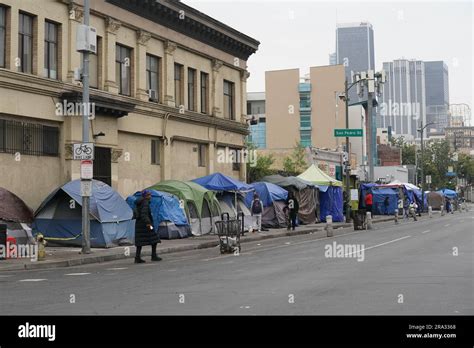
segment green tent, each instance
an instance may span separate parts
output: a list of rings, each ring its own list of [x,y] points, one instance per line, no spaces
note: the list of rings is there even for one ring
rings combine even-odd
[[[315,165],[313,163],[307,170],[298,176],[298,178],[305,180],[317,185],[326,186],[343,186],[342,182],[335,179],[325,173]]]
[[[215,196],[214,192],[207,189],[193,182],[188,181],[169,180],[158,183],[148,188],[169,193],[178,197],[183,203],[183,207],[185,210],[194,235],[200,235],[208,233],[212,231],[212,218],[220,215],[220,211],[219,204]]]

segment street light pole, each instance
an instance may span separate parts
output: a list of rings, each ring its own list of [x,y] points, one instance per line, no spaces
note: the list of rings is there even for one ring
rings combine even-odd
[[[423,136],[424,131],[428,126],[436,124],[433,122],[429,123],[424,126],[423,125],[423,120],[421,120],[419,132],[421,133],[421,188],[422,194],[421,196],[422,200],[421,204],[422,210],[423,213],[424,209],[424,196],[425,186],[424,167],[424,143]],[[416,155],[416,148],[415,150],[415,157]]]
[[[346,144],[347,160],[345,170],[346,168],[346,193],[347,197],[346,216],[346,222],[351,222],[350,199],[350,171],[348,167],[349,162],[350,150],[349,138],[350,137],[346,136]],[[347,78],[345,80],[345,111],[346,125],[346,129],[349,129],[349,96],[348,92],[349,88]]]

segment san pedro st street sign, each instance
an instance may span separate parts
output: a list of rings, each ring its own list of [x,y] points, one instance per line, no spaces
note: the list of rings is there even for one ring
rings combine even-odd
[[[363,130],[361,129],[334,129],[334,136],[337,137],[362,137],[363,135]]]

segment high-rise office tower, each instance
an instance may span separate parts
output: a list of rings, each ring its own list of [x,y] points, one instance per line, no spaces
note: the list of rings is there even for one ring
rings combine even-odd
[[[435,125],[427,127],[441,133],[444,129],[449,123],[448,117],[449,103],[449,77],[447,64],[442,61],[427,61],[425,64],[426,98],[427,114],[427,122],[435,122]]]

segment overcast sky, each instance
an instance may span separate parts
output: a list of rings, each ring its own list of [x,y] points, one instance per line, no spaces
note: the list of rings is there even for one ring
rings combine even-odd
[[[247,64],[251,75],[248,81],[248,92],[264,91],[264,73],[268,70],[300,68],[302,74],[308,72],[310,66],[329,65],[328,54],[335,51],[335,33],[336,23],[369,21],[374,27],[376,69],[380,71],[383,62],[401,58],[426,60],[444,60],[449,66],[450,103],[467,103],[472,107],[473,99],[473,23],[474,11],[472,1],[370,1],[366,2],[352,1],[322,1],[310,0],[306,1],[234,0],[183,0],[189,5],[260,41],[261,45],[256,54],[251,56]]]

